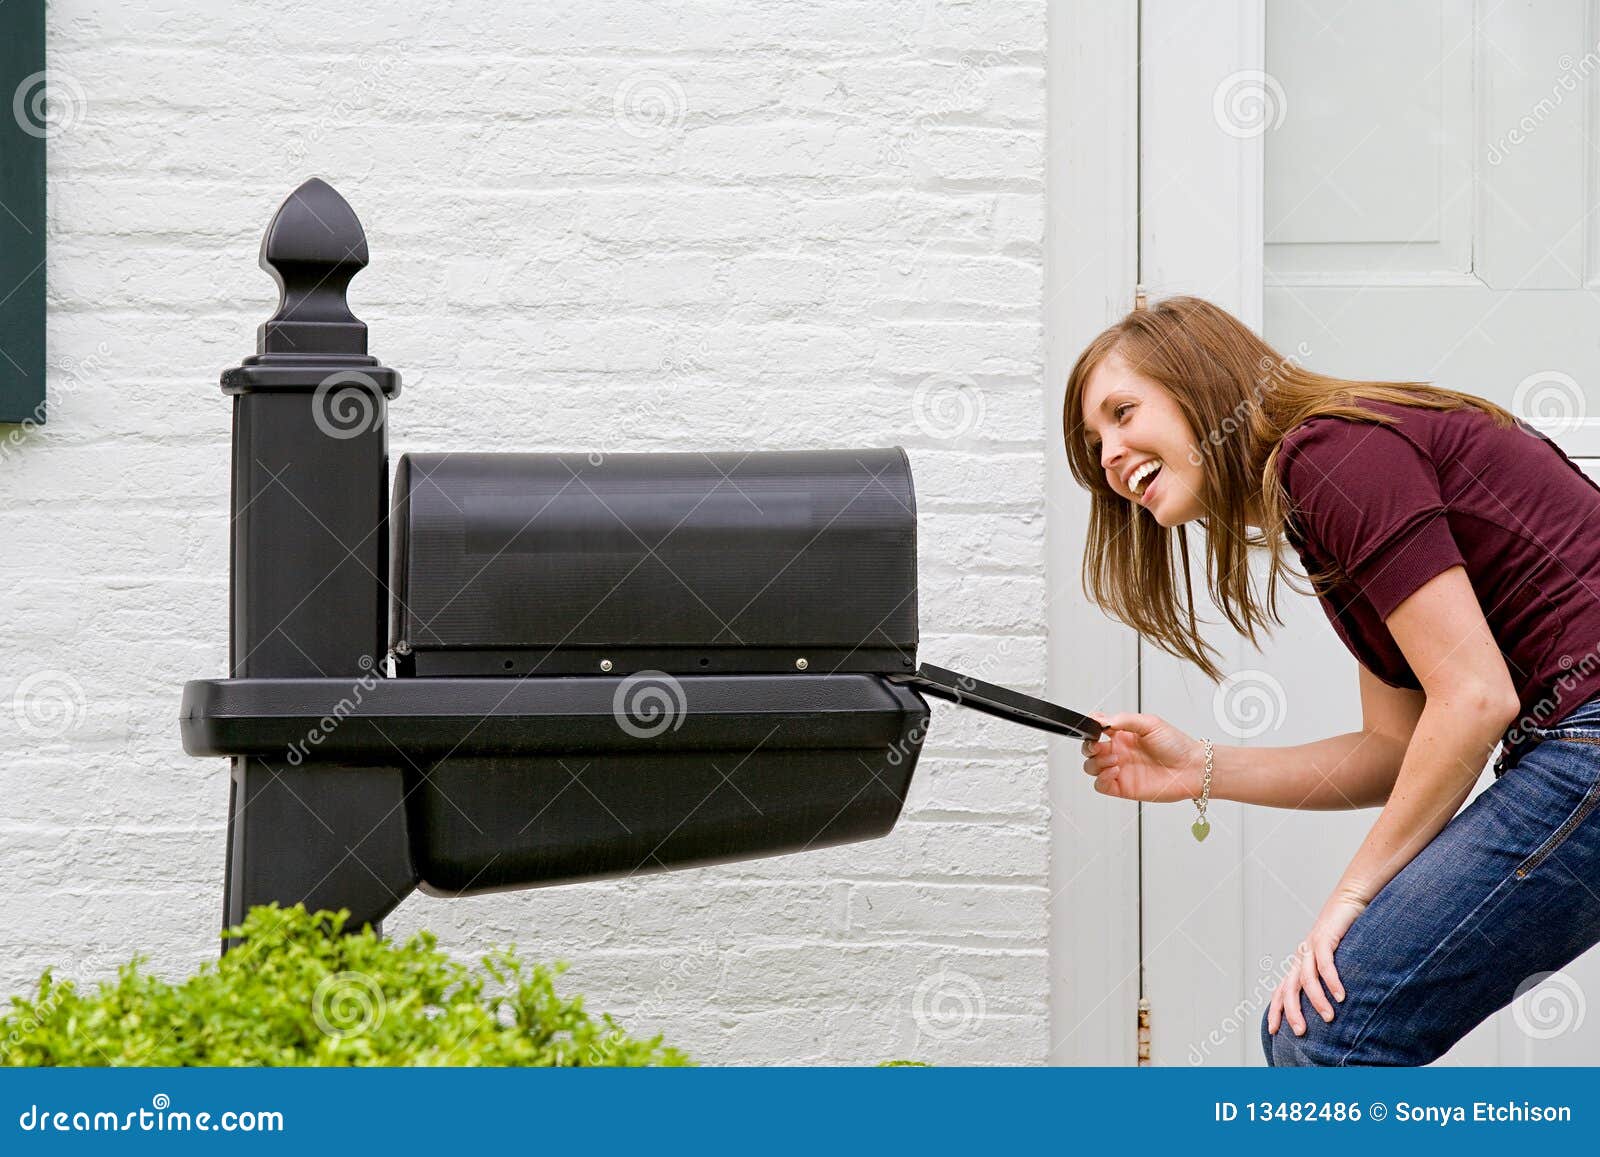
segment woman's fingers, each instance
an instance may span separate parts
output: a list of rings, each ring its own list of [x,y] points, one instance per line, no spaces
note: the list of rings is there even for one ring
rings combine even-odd
[[[1283,1013],[1295,1035],[1300,1036],[1305,1034],[1306,1026],[1301,1008],[1300,993],[1300,979],[1298,971],[1291,969],[1283,983]]]
[[[1098,775],[1106,770],[1114,768],[1118,765],[1116,757],[1108,752],[1085,759],[1083,767],[1085,773],[1091,775]]]
[[[1326,1022],[1330,1022],[1334,1016],[1333,1008],[1324,991],[1317,970],[1317,964],[1314,954],[1308,950],[1302,954],[1300,971],[1302,987],[1313,1006]]]
[[[1120,713],[1108,716],[1101,720],[1103,726],[1110,730],[1124,730],[1140,736],[1146,735],[1162,724],[1160,718],[1152,715],[1136,713]]]
[[[1333,960],[1334,945],[1325,942],[1318,949],[1316,954],[1319,969],[1322,975],[1328,982],[1330,992],[1335,1000],[1342,1002],[1345,997],[1344,989]]]

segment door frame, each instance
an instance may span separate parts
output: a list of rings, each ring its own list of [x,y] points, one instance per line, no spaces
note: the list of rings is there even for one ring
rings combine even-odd
[[[1088,495],[1070,478],[1061,431],[1066,378],[1079,350],[1132,304],[1137,280],[1138,0],[1072,0],[1048,6],[1045,264],[1045,369],[1044,410],[1047,613],[1047,696],[1094,711],[1113,707],[1104,670],[1138,673],[1136,634],[1089,604],[1079,578],[1089,510]],[[1137,814],[1128,804],[1096,795],[1083,774],[1079,743],[1052,737],[1047,752],[1050,836],[1048,961],[1050,974],[1049,1064],[1127,1065],[1135,1062],[1135,1014],[1139,987]]]
[[[1196,293],[1227,309],[1260,332],[1264,284],[1264,136],[1223,132],[1212,114],[1223,81],[1240,73],[1264,77],[1266,0],[1073,0],[1048,8],[1045,327],[1046,365],[1045,413],[1049,694],[1097,710],[1140,708],[1138,636],[1087,602],[1079,580],[1089,501],[1067,473],[1060,423],[1066,376],[1079,350],[1130,307],[1138,286],[1152,299],[1175,293]],[[1096,796],[1082,775],[1078,744],[1054,739],[1050,745],[1051,865],[1050,870],[1051,1064],[1139,1064],[1139,997],[1149,1000],[1151,1063],[1180,1063],[1161,1043],[1194,1039],[1181,1025],[1214,1021],[1217,1008],[1232,1008],[1237,997],[1198,969],[1175,975],[1152,974],[1144,965],[1141,938],[1142,806]],[[1243,941],[1242,848],[1211,842],[1241,886],[1215,893],[1210,907],[1223,940]],[[1134,687],[1105,678],[1105,671],[1136,672]]]

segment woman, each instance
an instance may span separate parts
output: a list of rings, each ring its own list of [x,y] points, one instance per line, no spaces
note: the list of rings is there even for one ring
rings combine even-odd
[[[1214,651],[1196,633],[1186,523],[1206,528],[1206,585],[1230,624],[1251,639],[1277,622],[1277,581],[1292,581],[1284,543],[1293,546],[1336,632],[1359,662],[1360,729],[1303,745],[1275,748],[1216,746],[1149,714],[1096,715],[1108,730],[1083,763],[1100,793],[1145,802],[1195,801],[1199,839],[1209,798],[1281,807],[1383,809],[1312,925],[1262,1019],[1262,1042],[1269,1064],[1427,1064],[1486,1017],[1600,938],[1600,492],[1550,440],[1486,400],[1416,382],[1347,381],[1311,372],[1281,357],[1230,314],[1197,298],[1176,297],[1132,313],[1093,341],[1072,369],[1063,411],[1072,474],[1093,495],[1083,580],[1091,598],[1153,643],[1220,678]],[[1505,741],[1493,784],[1457,816],[1498,740]],[[1249,575],[1249,549],[1270,552],[1265,599]]]

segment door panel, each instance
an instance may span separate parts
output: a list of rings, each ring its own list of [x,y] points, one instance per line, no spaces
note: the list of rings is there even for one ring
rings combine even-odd
[[[1304,348],[1314,368],[1353,377],[1412,377],[1479,394],[1538,421],[1573,456],[1600,454],[1600,428],[1588,421],[1588,391],[1600,382],[1600,302],[1587,291],[1591,232],[1586,176],[1593,150],[1585,142],[1594,79],[1574,71],[1588,47],[1592,5],[1581,0],[1475,7],[1471,2],[1362,2],[1340,11],[1337,40],[1386,46],[1378,53],[1338,53],[1317,15],[1297,4],[1268,9],[1266,69],[1284,84],[1290,108],[1279,134],[1265,141],[1266,275],[1264,337],[1282,351]],[[1593,1063],[1600,1052],[1598,1026],[1547,1036],[1525,1030],[1530,1008],[1563,998],[1554,986],[1517,1013],[1503,1010],[1456,1045],[1445,1064]],[[1375,813],[1351,813],[1334,824],[1265,821],[1251,851],[1274,865],[1307,858],[1341,871]],[[1253,915],[1271,943],[1289,943],[1327,893],[1327,871],[1306,871],[1278,882],[1266,870]],[[1324,623],[1319,640],[1284,653],[1293,664],[1332,662],[1338,646]],[[1565,969],[1582,992],[1600,985],[1600,955],[1592,953]],[[1318,233],[1304,222],[1318,208],[1330,223]],[[1400,152],[1411,158],[1403,168],[1388,163]]]
[[[1596,230],[1596,107],[1600,86],[1600,2],[1496,3],[1467,0],[1355,0],[1333,10],[1307,4],[1266,5],[1263,58],[1266,91],[1282,118],[1265,127],[1260,236],[1265,239],[1262,314],[1253,319],[1225,294],[1208,293],[1199,264],[1189,261],[1187,283],[1162,276],[1176,249],[1164,207],[1154,207],[1168,234],[1146,228],[1141,272],[1153,295],[1198,291],[1256,325],[1274,347],[1317,370],[1352,378],[1418,378],[1488,397],[1536,422],[1600,481],[1600,336],[1600,230]],[[1315,813],[1213,804],[1213,835],[1201,846],[1188,837],[1192,806],[1144,808],[1143,881],[1144,960],[1152,1012],[1152,1060],[1162,1064],[1262,1064],[1256,1028],[1285,962],[1378,814],[1376,810]],[[1356,667],[1314,600],[1289,593],[1282,607],[1285,623],[1258,654],[1225,630],[1211,633],[1233,675],[1218,689],[1149,647],[1140,654],[1143,708],[1221,741],[1282,747],[1360,728]],[[1582,1018],[1583,993],[1600,991],[1600,952],[1592,951],[1460,1041],[1443,1065],[1600,1063],[1600,1017]],[[1235,147],[1219,133],[1190,145],[1146,146],[1144,185],[1170,197],[1174,172],[1191,156]],[[1159,57],[1166,5],[1147,5],[1146,61]],[[1223,198],[1203,199],[1210,210],[1190,217],[1190,226],[1211,226]],[[1157,92],[1148,119],[1162,132],[1164,100]],[[1240,66],[1218,58],[1213,84]]]

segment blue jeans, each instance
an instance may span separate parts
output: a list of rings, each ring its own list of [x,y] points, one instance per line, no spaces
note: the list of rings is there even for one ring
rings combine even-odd
[[[1496,768],[1496,781],[1458,814],[1378,895],[1347,931],[1333,956],[1347,999],[1333,1002],[1334,1020],[1326,1023],[1304,994],[1299,997],[1307,1033],[1297,1037],[1285,1017],[1271,1034],[1263,1014],[1260,1040],[1269,1066],[1420,1065],[1433,1061],[1494,1012],[1510,1004],[1527,981],[1561,968],[1600,940],[1600,701],[1599,697],[1579,707],[1553,729],[1531,729],[1511,745]]]

